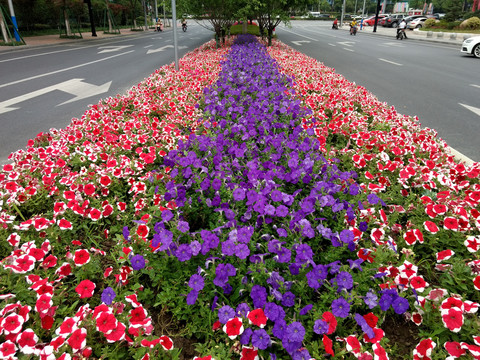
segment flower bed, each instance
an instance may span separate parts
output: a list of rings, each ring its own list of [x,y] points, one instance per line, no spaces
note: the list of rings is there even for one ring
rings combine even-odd
[[[125,96],[106,99],[66,128],[37,136],[25,151],[16,152],[0,174],[0,248],[3,268],[1,272],[0,355],[34,354],[46,358],[193,358],[184,347],[174,345],[183,337],[196,341],[196,359],[317,358],[332,356],[339,358],[384,359],[399,353],[402,358],[427,359],[479,355],[477,310],[480,281],[477,252],[480,245],[480,165],[458,165],[432,130],[421,128],[417,120],[402,116],[367,92],[321,64],[278,42],[268,49],[251,38],[241,37],[230,47],[215,50],[213,41],[182,59],[181,72],[165,66]],[[386,324],[406,320],[415,327],[409,344],[397,340]]]

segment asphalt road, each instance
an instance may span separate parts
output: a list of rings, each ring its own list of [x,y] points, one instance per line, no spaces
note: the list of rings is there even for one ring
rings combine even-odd
[[[26,146],[28,140],[34,138],[39,132],[48,132],[50,128],[64,128],[70,123],[72,118],[80,118],[87,109],[89,104],[97,104],[100,99],[125,93],[162,66],[174,62],[173,31],[169,30],[159,33],[152,31],[135,33],[117,38],[102,38],[79,43],[71,42],[67,44],[35,47],[0,53],[0,165],[8,162],[7,158],[9,154]],[[213,38],[213,33],[191,21],[187,32],[178,31],[178,54],[179,58]]]
[[[377,96],[379,100],[395,107],[399,113],[418,117],[423,127],[435,129],[440,137],[446,141],[448,145],[475,161],[480,161],[480,60],[460,53],[460,46],[415,40],[396,40],[393,34],[391,38],[372,33],[371,28],[354,36],[343,30],[331,30],[331,22],[294,21],[291,29],[283,26],[278,27],[276,32],[279,39],[288,45],[305,54],[318,60],[356,84],[364,87]]]

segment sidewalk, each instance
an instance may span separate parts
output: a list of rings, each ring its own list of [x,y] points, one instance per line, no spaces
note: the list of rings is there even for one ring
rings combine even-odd
[[[406,30],[407,38],[410,39],[433,42],[443,43],[456,45],[460,46],[464,40],[477,34],[458,33],[448,32],[442,32],[422,31],[414,29],[416,30]],[[397,29],[377,26],[376,32],[373,32],[373,26],[365,26],[362,30],[358,30],[358,34],[366,33],[370,34],[390,37],[396,40],[395,38]],[[349,30],[349,26],[344,24],[340,29],[343,30]]]
[[[130,29],[120,29],[120,34],[106,34],[102,31],[96,31],[96,37],[92,36],[91,32],[82,32],[82,38],[77,39],[61,38],[58,34],[52,35],[48,35],[25,37],[23,38],[26,44],[27,45],[9,46],[0,46],[0,51],[23,49],[38,46],[61,44],[70,43],[74,42],[75,43],[87,42],[100,39],[107,38],[113,38],[121,36],[135,35],[143,31],[133,31]],[[153,28],[147,31],[154,32]]]

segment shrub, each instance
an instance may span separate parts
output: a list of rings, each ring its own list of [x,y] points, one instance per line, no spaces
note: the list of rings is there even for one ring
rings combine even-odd
[[[464,21],[460,24],[460,28],[462,29],[473,30],[480,29],[480,18],[474,16]]]
[[[424,24],[425,28],[430,28],[436,25],[436,20],[432,18],[433,19],[427,19]]]

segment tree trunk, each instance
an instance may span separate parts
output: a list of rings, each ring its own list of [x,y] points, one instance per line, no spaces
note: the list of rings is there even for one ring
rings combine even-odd
[[[247,22],[244,21],[242,24],[242,33],[245,34],[247,33]]]
[[[3,17],[3,14],[0,13],[0,26],[2,34],[3,39],[5,43],[8,43],[10,40],[8,36],[7,30],[5,24]]]
[[[113,30],[111,18],[110,12],[108,7],[108,3],[107,0],[105,0],[106,6],[107,15],[108,21],[108,30],[109,28],[108,32],[111,33],[113,32]]]
[[[66,31],[66,35],[68,36],[72,36],[72,34],[69,21],[68,14],[66,9],[65,7],[63,11],[64,15]]]

